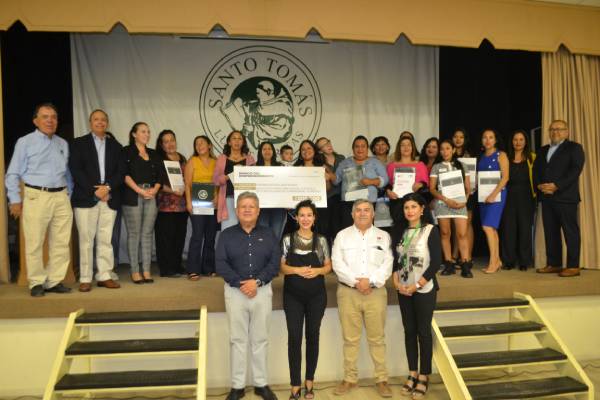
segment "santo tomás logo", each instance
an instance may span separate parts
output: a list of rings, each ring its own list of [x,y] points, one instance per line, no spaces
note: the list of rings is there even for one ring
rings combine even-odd
[[[249,46],[231,52],[217,62],[210,71],[205,79],[201,90],[199,108],[202,126],[218,151],[222,151],[227,135],[234,129],[243,133],[251,150],[255,152],[261,142],[270,141],[277,149],[286,143],[298,151],[299,143],[306,139],[315,140],[321,120],[322,106],[320,90],[312,73],[302,61],[292,54],[279,48],[267,46]]]

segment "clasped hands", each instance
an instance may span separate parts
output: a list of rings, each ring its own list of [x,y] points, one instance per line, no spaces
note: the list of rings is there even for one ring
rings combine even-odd
[[[358,278],[355,282],[355,286],[354,286],[360,293],[364,295],[368,295],[371,294],[372,290],[370,283],[369,278]]]
[[[99,200],[103,202],[107,202],[109,200],[110,196],[109,197],[110,191],[110,187],[107,185],[95,185],[94,188],[96,189],[94,193],[95,197],[99,199]]]
[[[256,296],[258,287],[257,285],[257,281],[254,279],[247,279],[249,280],[244,280],[240,282],[240,288],[241,292],[249,298],[253,298]]]
[[[158,191],[158,189],[154,186],[150,188],[145,189],[138,186],[139,189],[138,194],[140,194],[145,200],[151,199],[155,197]]]
[[[416,291],[417,293],[417,288],[415,284],[407,285],[403,285],[399,283],[395,282],[394,281],[394,285],[400,294],[406,296],[412,296]]]
[[[305,266],[303,267],[298,267],[294,270],[296,274],[302,277],[307,279],[311,279],[316,277],[319,275],[319,271],[315,268],[313,268],[310,266]]]
[[[553,183],[542,183],[537,186],[538,189],[544,194],[549,195],[553,195],[558,189],[558,187]]]

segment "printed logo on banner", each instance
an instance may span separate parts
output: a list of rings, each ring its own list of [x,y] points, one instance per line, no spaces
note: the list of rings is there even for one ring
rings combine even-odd
[[[279,48],[267,46],[249,46],[231,52],[217,62],[205,78],[200,95],[199,109],[201,122],[204,130],[211,139],[216,149],[222,151],[227,136],[233,129],[243,133],[251,150],[255,152],[261,142],[270,141],[278,148],[285,144],[291,145],[297,152],[300,142],[306,139],[315,140],[321,120],[322,106],[320,90],[312,73],[302,61],[288,51]]]

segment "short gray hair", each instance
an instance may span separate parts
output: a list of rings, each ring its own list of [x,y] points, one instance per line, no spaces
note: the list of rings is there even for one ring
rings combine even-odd
[[[260,207],[259,200],[257,196],[254,192],[244,191],[238,197],[236,201],[236,209],[239,205],[239,204],[242,200],[249,199],[249,198],[255,200],[257,207]]]
[[[372,203],[369,200],[365,199],[358,199],[354,201],[352,208],[352,213],[354,213],[357,207],[362,204],[367,203],[368,203],[372,211],[374,212],[374,208]]]

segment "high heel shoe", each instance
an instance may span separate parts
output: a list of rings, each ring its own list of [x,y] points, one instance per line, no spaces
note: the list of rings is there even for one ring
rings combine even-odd
[[[502,264],[500,264],[493,270],[488,267],[482,271],[487,274],[492,274],[500,272],[502,269]]]
[[[134,280],[133,274],[130,274],[130,278],[133,283],[136,284],[143,284],[144,282],[144,280],[142,276],[141,279],[136,280],[135,278]],[[139,276],[139,273],[138,274]]]
[[[310,388],[308,386],[305,381],[304,392],[304,398],[308,400],[310,400],[314,399],[314,393],[313,391],[314,387],[314,383],[312,384]]]
[[[405,396],[410,396],[413,392],[413,391],[416,386],[418,381],[417,377],[410,375],[408,375],[406,383],[402,386],[401,390],[401,394]]]
[[[426,393],[427,393],[429,380],[423,380],[419,379],[416,384],[415,387],[412,392],[412,398],[415,399],[421,399],[425,397]],[[424,389],[418,389],[417,386],[420,385],[424,387]]]

